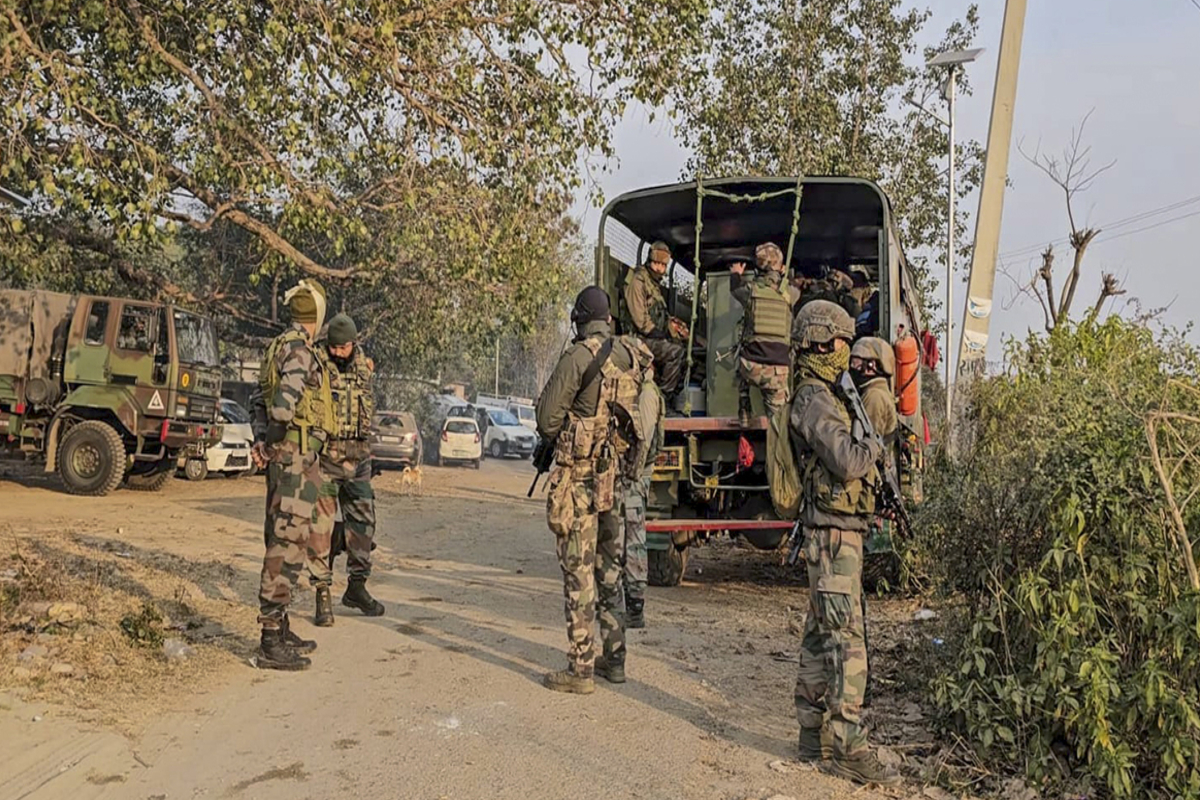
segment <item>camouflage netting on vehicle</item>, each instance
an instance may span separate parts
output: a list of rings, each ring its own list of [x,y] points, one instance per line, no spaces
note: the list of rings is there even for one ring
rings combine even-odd
[[[43,291],[0,290],[0,375],[15,376],[19,378],[44,378],[49,376],[56,329],[68,319],[75,300],[69,295]]]

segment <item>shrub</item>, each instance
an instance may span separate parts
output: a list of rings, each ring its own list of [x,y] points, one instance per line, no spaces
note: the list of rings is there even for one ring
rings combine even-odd
[[[939,588],[965,596],[968,617],[952,668],[935,679],[934,695],[948,722],[973,741],[982,759],[1022,769],[1033,779],[1090,784],[1103,797],[1200,798],[1200,594],[1191,583],[1163,485],[1154,467],[1146,425],[1149,415],[1167,409],[1184,416],[1159,441],[1176,501],[1185,501],[1198,486],[1194,448],[1199,448],[1200,422],[1200,358],[1182,339],[1114,318],[1101,324],[1090,321],[1010,345],[1005,374],[976,381],[971,389],[962,456],[953,462],[942,456],[927,480],[926,502],[917,512],[911,563]],[[1186,529],[1195,530],[1199,515],[1185,505],[1179,518]]]

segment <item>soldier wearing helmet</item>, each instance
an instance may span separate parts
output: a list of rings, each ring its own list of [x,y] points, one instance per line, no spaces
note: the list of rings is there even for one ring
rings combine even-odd
[[[875,510],[876,463],[882,449],[877,437],[858,441],[853,432],[849,410],[833,388],[839,377],[849,366],[855,324],[845,309],[832,301],[818,300],[807,303],[797,315],[792,334],[797,346],[795,398],[791,407],[790,424],[803,483],[802,523],[810,593],[794,697],[800,729],[799,754],[801,760],[819,762],[827,755],[821,736],[826,730],[832,742],[830,767],[837,775],[862,783],[895,784],[901,779],[896,770],[883,764],[869,747],[860,715],[867,681],[867,657],[862,599],[862,544]]]
[[[622,333],[638,336],[653,354],[658,386],[669,401],[682,388],[686,356],[686,325],[670,315],[661,284],[671,261],[670,249],[664,242],[656,241],[651,246],[649,258],[646,264],[628,273],[624,288],[621,315]]]
[[[801,299],[799,290],[791,286],[783,286],[783,253],[776,244],[769,242],[757,246],[755,253],[758,276],[752,280],[743,279],[745,264],[737,263],[731,267],[731,294],[745,309],[742,325],[742,337],[738,355],[739,397],[739,421],[743,427],[748,426],[751,418],[750,388],[755,385],[761,390],[767,415],[771,416],[787,402],[789,381],[791,309]]]
[[[325,291],[316,281],[302,280],[284,296],[292,317],[292,325],[269,344],[261,363],[259,389],[253,401],[255,444],[251,453],[258,467],[266,469],[267,501],[264,537],[265,549],[261,576],[259,623],[263,626],[257,664],[260,668],[298,670],[307,668],[311,662],[304,654],[316,649],[316,642],[302,639],[290,629],[288,609],[300,573],[309,554],[327,548],[334,521],[326,484],[320,469],[319,456],[336,429],[329,372],[316,351],[314,339],[325,317]],[[310,562],[310,576],[316,588],[327,593],[331,575],[326,565]]]
[[[875,431],[882,437],[886,448],[889,452],[895,440],[898,423],[895,398],[892,388],[892,381],[895,370],[895,358],[893,349],[885,340],[875,337],[864,337],[855,342],[851,350],[849,369],[852,377],[861,394],[865,408]]]

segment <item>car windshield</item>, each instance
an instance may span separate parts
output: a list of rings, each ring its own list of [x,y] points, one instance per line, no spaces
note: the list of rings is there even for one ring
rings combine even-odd
[[[174,311],[174,321],[177,347],[180,362],[188,364],[211,367],[219,366],[219,355],[213,326],[210,320],[182,311]]]
[[[405,429],[414,428],[414,425],[409,424],[404,415],[393,414],[379,416],[375,418],[374,423],[377,427],[393,429]]]
[[[251,423],[251,419],[248,413],[238,403],[228,400],[223,400],[221,404],[221,410],[222,414],[230,424],[247,424]]]
[[[517,410],[521,420],[527,420],[532,421],[535,417],[535,409],[531,406],[518,406]]]
[[[516,426],[520,424],[517,418],[507,411],[501,410],[494,410],[487,412],[490,418],[492,423],[499,426]]]
[[[462,434],[477,433],[477,427],[474,422],[465,420],[451,420],[446,423],[446,431],[450,433],[458,433]]]

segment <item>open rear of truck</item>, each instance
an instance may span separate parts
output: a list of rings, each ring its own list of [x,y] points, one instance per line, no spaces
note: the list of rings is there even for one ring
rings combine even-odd
[[[765,469],[766,424],[760,395],[751,393],[756,416],[750,427],[739,426],[736,364],[742,309],[732,296],[730,265],[740,260],[753,265],[755,246],[770,240],[784,250],[789,279],[799,275],[817,279],[831,271],[865,267],[873,289],[878,290],[878,311],[867,333],[892,341],[921,333],[922,320],[917,295],[895,230],[887,198],[875,183],[861,178],[731,178],[654,187],[621,195],[607,205],[600,220],[595,281],[608,291],[614,310],[624,307],[623,288],[628,271],[646,260],[651,242],[662,240],[670,246],[674,260],[663,284],[672,313],[691,324],[688,382],[666,422],[666,443],[655,468],[647,514],[650,581],[656,585],[676,585],[685,571],[688,547],[720,531],[740,536],[762,550],[779,547],[793,523],[773,513]],[[924,424],[919,403],[914,413],[901,416],[904,480],[912,488],[919,466]]]

